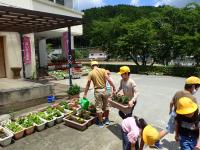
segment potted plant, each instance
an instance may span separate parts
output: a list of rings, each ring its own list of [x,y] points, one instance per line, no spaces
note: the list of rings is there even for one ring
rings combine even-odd
[[[108,100],[111,106],[120,110],[125,113],[129,113],[130,112],[132,108],[128,106],[129,98],[126,96],[121,95],[117,94],[115,95],[113,95],[112,99],[110,99]]]
[[[93,123],[95,119],[96,118],[90,115],[92,114],[88,111],[84,109],[80,109],[77,113],[76,116],[77,116],[87,121],[87,126],[91,126]]]
[[[29,114],[27,117],[31,119],[34,123],[37,131],[41,131],[45,129],[45,126],[46,122],[40,118],[37,114]]]
[[[75,85],[70,86],[67,92],[68,94],[70,99],[77,98],[79,98],[80,90],[80,86],[79,86],[75,84]]]
[[[21,117],[17,119],[16,118],[16,122],[24,128],[25,128],[25,131],[26,135],[29,135],[33,133],[34,131],[34,127],[35,129],[34,123],[30,118],[26,117]]]
[[[63,119],[65,123],[65,125],[67,125],[68,126],[82,131],[86,129],[87,128],[87,124],[88,122],[81,118],[76,116],[71,115],[73,114],[69,114]]]
[[[5,127],[11,131],[14,135],[14,139],[17,140],[21,138],[22,136],[23,138],[24,132],[24,128],[15,122],[11,122],[7,124],[6,125]]]
[[[41,118],[43,118],[41,119],[47,122],[47,126],[50,127],[54,126],[54,123],[56,119],[51,112],[51,114],[48,114],[44,112],[38,112],[37,115]]]
[[[9,132],[10,131],[2,127],[0,127],[0,145],[2,146],[6,146],[10,144],[13,136],[13,133]]]

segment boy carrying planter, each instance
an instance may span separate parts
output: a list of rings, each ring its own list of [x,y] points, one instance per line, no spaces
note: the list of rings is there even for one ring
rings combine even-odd
[[[123,91],[123,95],[128,97],[129,99],[128,106],[132,108],[130,112],[126,114],[124,112],[120,111],[119,112],[120,117],[123,119],[128,118],[126,117],[130,117],[132,116],[132,112],[136,104],[137,100],[137,99],[139,95],[138,88],[137,90],[136,84],[134,80],[130,78],[130,68],[127,66],[122,66],[121,68],[120,66],[120,71],[117,73],[120,74],[122,78],[120,82],[120,86],[116,94],[120,92],[121,90]]]

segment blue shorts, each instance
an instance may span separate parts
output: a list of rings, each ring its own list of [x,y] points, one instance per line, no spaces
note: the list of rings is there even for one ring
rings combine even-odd
[[[197,138],[189,136],[188,137],[184,136],[180,136],[180,144],[181,150],[194,150],[195,147],[197,143]]]

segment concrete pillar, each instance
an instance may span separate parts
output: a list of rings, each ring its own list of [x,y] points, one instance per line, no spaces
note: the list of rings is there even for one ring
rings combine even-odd
[[[40,62],[40,66],[46,68],[48,67],[48,55],[46,47],[46,39],[41,39],[43,40],[39,40],[39,54]]]

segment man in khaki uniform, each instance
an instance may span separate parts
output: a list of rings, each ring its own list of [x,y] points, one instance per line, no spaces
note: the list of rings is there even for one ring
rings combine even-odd
[[[97,114],[99,121],[99,126],[100,128],[104,127],[104,124],[102,123],[109,124],[109,118],[108,120],[109,112],[108,100],[108,96],[106,93],[106,81],[110,82],[109,83],[113,88],[113,92],[116,92],[115,87],[113,83],[108,76],[106,70],[98,67],[98,62],[96,61],[92,61],[91,63],[92,71],[89,73],[88,78],[87,84],[84,92],[84,96],[82,97],[86,98],[87,97],[87,93],[89,89],[91,81],[93,82],[94,88],[94,93],[96,106]],[[103,120],[103,112],[104,114],[105,120]]]

